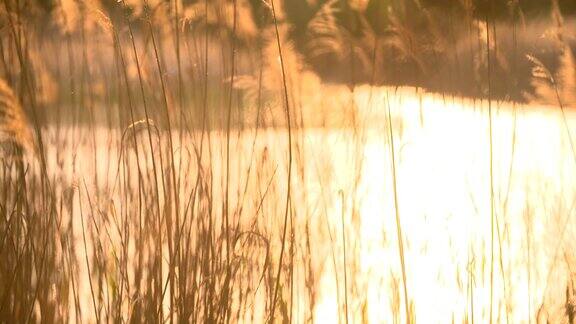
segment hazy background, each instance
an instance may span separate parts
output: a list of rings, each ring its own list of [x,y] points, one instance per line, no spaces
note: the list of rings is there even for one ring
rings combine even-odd
[[[430,91],[480,98],[488,97],[487,20],[490,24],[491,51],[490,95],[494,98],[522,101],[537,100],[551,102],[556,100],[538,92],[532,78],[532,64],[525,55],[533,55],[555,74],[570,69],[569,63],[576,45],[576,5],[570,0],[548,1],[475,1],[469,0],[435,1],[289,0],[277,4],[278,23],[287,54],[288,67],[294,74],[303,71],[314,72],[313,81],[351,86],[361,84],[421,87]],[[19,11],[18,21],[26,31],[22,36],[27,50],[24,54],[31,63],[28,67],[38,101],[45,108],[38,113],[48,119],[48,107],[70,107],[72,111],[59,117],[88,119],[87,106],[106,105],[107,116],[100,116],[100,109],[96,109],[94,119],[119,118],[115,108],[123,101],[118,82],[120,58],[117,53],[124,52],[130,80],[138,91],[136,67],[130,50],[128,22],[139,47],[145,91],[151,103],[161,106],[160,88],[150,31],[153,30],[169,101],[185,110],[181,117],[199,113],[193,109],[203,106],[205,41],[208,37],[208,92],[217,97],[230,89],[224,85],[231,77],[231,46],[235,47],[235,85],[239,99],[247,94],[254,99],[261,78],[268,89],[280,88],[276,65],[270,56],[274,48],[274,33],[270,9],[263,0],[240,0],[237,4],[237,25],[234,33],[233,2],[220,0],[202,1],[167,2],[163,1],[127,1],[125,6],[116,1],[7,1],[7,6]],[[23,86],[17,55],[9,38],[3,38],[1,72],[10,82]],[[568,88],[573,89],[574,81],[561,79]],[[260,67],[273,77],[260,77]],[[10,36],[9,26],[4,24],[4,33]],[[133,96],[138,107],[138,96]],[[76,111],[82,105],[84,112]]]

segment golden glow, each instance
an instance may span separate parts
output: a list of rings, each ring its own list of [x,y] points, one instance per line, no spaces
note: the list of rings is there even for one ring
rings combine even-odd
[[[487,102],[428,94],[408,88],[397,90],[364,86],[355,90],[354,97],[359,122],[356,126],[301,129],[295,132],[296,173],[293,178],[293,209],[290,231],[294,237],[294,288],[293,321],[304,322],[309,314],[309,288],[315,292],[314,317],[319,322],[335,322],[344,317],[344,268],[347,272],[348,313],[352,321],[390,322],[403,319],[402,279],[397,249],[390,159],[385,106],[390,103],[396,153],[399,211],[404,237],[408,292],[415,318],[436,323],[467,320],[487,321],[490,302],[491,243],[489,148]],[[502,321],[506,316],[513,323],[526,322],[543,301],[551,304],[569,280],[563,254],[571,246],[570,237],[573,232],[571,199],[574,195],[574,162],[559,110],[553,107],[528,107],[516,104],[494,102],[493,134],[495,211],[497,228],[494,262],[494,317]],[[282,223],[282,198],[285,194],[287,130],[259,129],[253,156],[254,128],[233,136],[230,187],[233,214],[247,231],[255,222],[257,230],[272,237],[271,255],[279,254],[278,237]],[[215,215],[222,213],[225,183],[224,164],[225,135],[216,131],[211,133],[203,164],[212,174]],[[99,154],[100,184],[108,174],[110,183],[114,180],[116,155]],[[182,185],[183,192],[188,196],[199,171],[193,159],[185,158],[182,163],[187,175]],[[95,173],[90,159],[77,160],[76,181],[87,182],[94,191],[95,181],[83,175]],[[255,307],[244,316],[249,323],[252,311],[259,319],[264,313],[262,295],[253,299]],[[105,142],[119,140],[114,133],[101,128],[98,148],[106,148]],[[259,274],[264,260],[261,250],[247,256]],[[344,221],[348,265],[343,266],[342,217]],[[84,142],[79,152],[91,157],[92,146]],[[86,300],[90,300],[87,283],[80,282]],[[191,141],[187,139],[183,146],[190,150]],[[307,287],[306,280],[313,279],[313,287]],[[248,180],[246,171],[251,164],[252,171]],[[350,101],[342,100],[343,112]],[[238,247],[238,257],[247,252]],[[570,125],[574,125],[574,115],[570,114]]]

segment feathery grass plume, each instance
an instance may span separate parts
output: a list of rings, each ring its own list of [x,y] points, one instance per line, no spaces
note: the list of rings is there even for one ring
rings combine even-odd
[[[137,0],[137,2],[142,2],[143,4],[142,8],[138,8],[137,14],[134,14],[134,18],[142,18],[152,29],[156,33],[161,36],[155,40],[158,44],[157,47],[164,49],[164,41],[165,39],[167,44],[173,42],[174,32],[174,27],[179,23],[175,24],[176,15],[174,11],[174,3],[171,1],[147,0]],[[151,34],[146,37],[146,44],[150,41]],[[127,1],[127,5],[130,5],[131,1]],[[178,8],[182,6],[181,4],[177,4]],[[178,19],[180,19],[180,13],[178,13]],[[171,47],[171,45],[165,45]],[[161,50],[160,53],[164,53]]]
[[[102,6],[99,0],[85,0],[81,2],[82,4],[81,10],[83,11],[82,16],[84,27],[86,32],[90,32],[95,31],[102,27],[102,16],[105,15],[102,10]],[[102,29],[105,31],[107,29]]]
[[[308,23],[306,32],[308,41],[306,45],[306,49],[309,56],[313,58],[323,56],[327,54],[342,55],[345,45],[342,41],[342,34],[337,21],[336,14],[341,10],[335,5],[339,2],[336,0],[329,0],[324,3],[317,11]]]
[[[42,56],[41,49],[39,49],[34,46],[29,46],[29,50],[28,53],[32,68],[34,72],[37,97],[39,103],[46,105],[54,103],[57,99],[59,88],[59,84],[56,79],[45,60]]]
[[[375,38],[378,37],[363,13],[366,9],[366,4],[358,1],[348,4],[348,7],[342,7],[340,2],[334,0],[330,0],[321,5],[306,26],[306,36],[305,53],[309,59],[315,60],[319,62],[327,57],[334,57],[338,63],[354,63],[356,72],[368,74],[374,69],[372,59],[374,51]],[[339,20],[339,16],[345,12],[355,17],[356,24],[349,26]]]
[[[540,88],[536,88],[536,92],[545,90],[546,99],[550,99],[549,93],[551,90],[562,113],[562,118],[570,144],[570,145],[574,160],[576,163],[576,147],[573,140],[565,111],[565,107],[566,103],[561,92],[562,89],[567,87],[570,89],[574,90],[574,72],[568,74],[561,77],[573,78],[568,82],[568,86],[560,86],[549,70],[545,67],[543,63],[536,58],[530,55],[527,55],[528,60],[532,62],[534,66],[532,73],[533,77],[536,81],[543,80]],[[571,66],[570,68],[574,70],[573,57],[567,60]],[[564,53],[570,53],[568,48]],[[567,96],[571,96],[574,94],[570,94]]]
[[[88,51],[86,54],[89,62],[98,62],[100,58],[108,53],[107,51],[113,51],[114,45],[114,37],[115,27],[110,17],[101,9],[95,7],[90,9],[89,15],[94,27],[90,32],[90,42],[85,46],[88,46]],[[95,75],[102,75],[104,71],[97,71],[100,69],[93,69],[92,74]]]
[[[102,10],[102,6],[99,0],[86,0],[81,2],[72,0],[58,0],[56,3],[56,8],[52,14],[52,23],[53,21],[62,33],[67,34],[73,34],[81,30],[81,25],[87,33],[94,31],[101,26],[101,19],[103,14]]]
[[[534,95],[525,95],[529,101],[534,101],[546,104],[557,104],[559,100],[564,105],[576,105],[576,66],[573,53],[570,45],[566,42],[564,34],[564,20],[557,0],[552,1],[551,18],[553,26],[544,33],[544,36],[553,40],[560,50],[559,65],[555,74],[545,67],[543,63],[535,57],[531,55],[527,55],[527,59],[533,64],[531,85],[534,89]]]
[[[218,26],[219,24],[217,17],[217,8],[214,2],[210,2],[205,5],[204,3],[198,2],[185,7],[184,11],[182,14],[182,19],[189,25],[193,27],[197,27],[208,28],[212,26]],[[207,11],[207,14],[204,12]]]
[[[557,42],[561,50],[560,59],[560,63],[554,79],[560,98],[564,104],[571,105],[576,104],[576,66],[574,60],[574,54],[569,44],[567,43],[564,31],[564,19],[557,0],[552,0],[552,21],[554,25],[551,32],[553,40]]]
[[[321,87],[321,78],[306,64],[304,56],[298,51],[297,51],[293,42],[287,39],[288,28],[285,26],[279,26],[279,32],[281,36],[284,67],[287,84],[286,84],[289,95],[288,99],[295,112],[300,110],[303,101],[313,105],[319,103],[323,97],[322,93],[318,91]],[[268,54],[263,77],[264,83],[264,88],[270,91],[280,91],[282,82],[276,84],[271,80],[277,80],[282,76],[280,63],[277,55],[271,55],[271,47],[272,43],[268,43],[267,49],[264,51]]]
[[[133,18],[137,18],[143,16],[145,8],[144,7],[145,3],[141,0],[129,0],[125,1],[126,8],[127,7],[131,9],[131,15]],[[158,4],[158,1],[148,1],[148,4],[151,6]]]
[[[238,75],[234,77],[234,88],[241,91],[247,104],[251,105],[255,104],[260,93],[262,99],[266,100],[276,97],[273,95],[283,91],[284,83],[282,69],[278,53],[276,34],[276,30],[273,25],[267,25],[260,30],[259,35],[262,46],[262,90],[260,88],[258,71],[254,71],[254,74],[248,74]],[[284,65],[283,69],[285,73],[289,97],[287,98],[292,106],[296,101],[305,98],[309,100],[321,96],[317,91],[320,83],[320,79],[309,67],[305,62],[305,56],[297,50],[295,44],[290,38],[290,26],[287,24],[278,24],[278,31],[282,48]],[[272,107],[279,106],[280,102],[276,102]]]
[[[93,14],[94,20],[99,27],[108,34],[112,35],[113,31],[113,27],[114,28],[111,20],[110,19],[102,10],[98,8],[94,8]]]
[[[10,154],[20,152],[23,150],[33,150],[34,147],[32,133],[26,115],[13,91],[7,83],[2,79],[0,79],[0,145],[5,154]]]
[[[531,74],[532,78],[531,83],[534,89],[534,94],[526,94],[525,97],[530,101],[554,105],[558,100],[556,90],[563,104],[574,104],[576,101],[575,95],[576,87],[576,74],[573,55],[571,49],[566,45],[560,59],[560,65],[556,76],[537,58],[531,55],[526,55],[527,60],[533,64]]]
[[[255,23],[249,1],[245,0],[242,0],[237,2],[237,13],[239,18],[237,22],[236,33],[237,37],[245,39],[255,39],[258,35],[258,29]],[[229,14],[233,14],[231,10]]]
[[[359,15],[358,20],[360,36],[353,45],[354,51],[354,57],[361,63],[359,68],[364,70],[370,77],[370,82],[374,82],[376,77],[375,73],[380,70],[379,67],[383,64],[383,59],[382,55],[377,55],[377,53],[383,53],[381,47],[386,44],[381,41],[382,37],[373,27],[364,15]]]
[[[420,71],[426,73],[428,69],[419,50],[423,47],[417,38],[418,34],[410,23],[414,20],[413,18],[407,19],[405,8],[394,8],[390,7],[388,10],[388,16],[390,25],[387,29],[387,36],[384,43],[390,48],[395,50],[401,60],[410,61],[414,62]]]
[[[251,4],[248,0],[238,0],[236,9],[238,18],[236,25],[235,33],[233,33],[234,27],[234,22],[233,17],[234,7],[232,1],[217,0],[209,1],[208,8],[208,17],[205,16],[205,4],[201,1],[197,3],[187,6],[184,10],[182,19],[188,23],[193,28],[207,30],[217,35],[226,35],[230,37],[234,35],[236,39],[244,44],[249,44],[260,36],[259,29],[255,21]]]
[[[79,6],[77,2],[73,0],[61,0],[57,2],[57,6],[59,10],[54,10],[53,20],[62,32],[70,34],[77,30],[77,26],[80,20],[80,11]]]
[[[476,82],[480,86],[482,95],[486,95],[488,91],[487,87],[486,72],[489,64],[487,55],[485,54],[487,50],[487,47],[490,52],[490,56],[493,73],[497,70],[510,71],[510,65],[501,48],[496,32],[493,25],[490,25],[488,29],[486,21],[474,21],[473,24],[475,30],[478,34],[479,45],[482,50],[473,54],[473,63]],[[490,81],[495,82],[496,78]],[[496,90],[496,87],[491,90]]]
[[[263,79],[265,88],[272,91],[278,91],[282,89],[282,76],[281,69],[275,37],[275,32],[272,28],[268,28],[264,33],[264,41],[265,43],[263,51],[264,55],[264,75]],[[288,27],[285,25],[279,25],[279,32],[281,36],[284,60],[284,68],[287,73],[290,92],[296,90],[291,87],[291,80],[296,77],[305,69],[304,58],[296,50],[293,42],[288,39]]]

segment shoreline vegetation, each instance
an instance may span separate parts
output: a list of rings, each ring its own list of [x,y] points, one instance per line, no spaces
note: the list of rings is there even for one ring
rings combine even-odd
[[[233,34],[233,1],[218,0],[174,5],[167,2],[132,1],[123,5],[117,2],[61,0],[44,5],[31,1],[12,3],[8,0],[4,9],[4,34],[0,67],[7,82],[18,93],[23,106],[31,116],[34,105],[40,123],[99,119],[111,116],[125,126],[129,124],[128,105],[132,104],[138,120],[144,118],[144,100],[152,107],[153,119],[165,121],[167,108],[173,120],[186,122],[202,114],[206,103],[213,109],[226,110],[231,84],[234,83],[234,111],[254,110],[254,106],[276,106],[281,95],[282,83],[274,30],[269,7],[261,0],[238,0],[236,30]],[[278,27],[284,53],[289,98],[293,106],[320,84],[348,85],[349,89],[362,84],[415,87],[447,96],[488,98],[488,71],[486,41],[490,32],[492,59],[490,96],[494,99],[556,104],[556,97],[532,76],[533,63],[526,56],[534,56],[557,77],[563,101],[569,106],[575,102],[573,91],[574,50],[576,45],[576,23],[571,14],[576,10],[570,1],[511,1],[503,12],[500,2],[494,1],[491,8],[480,1],[464,0],[434,4],[417,0],[392,1],[387,8],[373,9],[378,1],[350,0],[311,1],[298,0],[279,6]],[[233,61],[235,81],[230,80]],[[127,87],[131,88],[131,98],[127,98]],[[485,29],[487,16],[490,29]],[[232,60],[232,44],[236,44]]]

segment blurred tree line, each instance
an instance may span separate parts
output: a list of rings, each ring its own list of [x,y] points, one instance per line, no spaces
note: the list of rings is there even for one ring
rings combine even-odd
[[[292,44],[306,66],[317,73],[326,81],[352,84],[363,83],[418,86],[468,95],[481,96],[487,94],[487,79],[486,35],[490,34],[495,45],[492,50],[494,95],[520,99],[530,86],[530,70],[524,54],[542,54],[542,60],[553,68],[559,64],[559,56],[565,48],[558,41],[567,42],[573,47],[573,38],[561,36],[566,33],[574,33],[572,26],[564,28],[564,17],[569,17],[576,13],[576,0],[276,0],[279,21],[286,33],[284,38]],[[261,48],[272,24],[269,0],[89,0],[3,0],[5,8],[26,17],[39,33],[62,29],[62,25],[70,24],[69,8],[76,6],[76,20],[86,25],[94,8],[106,15],[113,25],[123,26],[127,16],[136,30],[143,27],[150,18],[159,30],[180,27],[185,31],[209,31],[218,41],[225,42],[233,37],[242,49]],[[238,29],[234,31],[231,12],[234,2],[237,6]],[[548,25],[530,28],[531,21],[547,21]],[[78,35],[83,29],[68,28],[64,33]],[[209,6],[209,20],[204,15],[205,5]],[[547,26],[556,28],[550,32]]]

